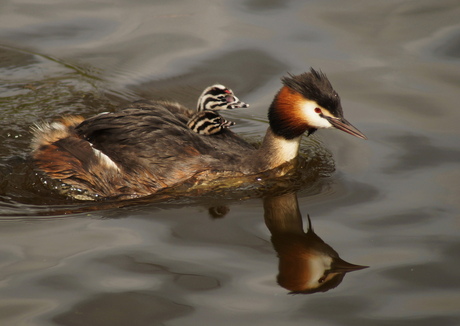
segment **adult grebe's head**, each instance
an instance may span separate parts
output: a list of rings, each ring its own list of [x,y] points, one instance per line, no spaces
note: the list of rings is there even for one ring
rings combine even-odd
[[[241,108],[246,108],[250,106],[244,102],[240,101],[234,94],[232,90],[220,84],[216,84],[206,88],[201,95],[198,100],[197,107],[197,111],[212,110],[221,110]]]
[[[270,107],[268,116],[271,128],[276,135],[281,136],[287,139],[292,139],[300,136],[306,131],[309,135],[321,128],[335,128],[346,132],[350,134],[363,139],[367,137],[352,125],[344,118],[339,96],[332,86],[325,74],[312,68],[310,71],[299,75],[290,75],[282,78],[283,86],[274,99]]]

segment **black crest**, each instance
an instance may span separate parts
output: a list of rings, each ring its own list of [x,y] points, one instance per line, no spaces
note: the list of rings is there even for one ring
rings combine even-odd
[[[326,75],[320,71],[316,71],[311,67],[310,71],[299,75],[291,75],[283,77],[282,80],[283,84],[303,96],[307,99],[315,101],[321,106],[330,111],[335,117],[343,117],[343,114],[339,96],[332,86]]]

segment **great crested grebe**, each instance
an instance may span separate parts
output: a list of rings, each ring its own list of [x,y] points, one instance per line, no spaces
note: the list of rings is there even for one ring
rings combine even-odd
[[[200,96],[198,100],[197,107],[197,111],[212,110],[216,111],[221,110],[229,110],[237,108],[245,108],[249,107],[249,105],[239,100],[234,94],[232,90],[220,84],[214,84],[214,85],[207,87]]]
[[[214,135],[231,126],[235,124],[234,122],[225,120],[220,114],[214,111],[209,110],[205,110],[197,113],[188,121],[187,126],[193,131],[200,134],[207,135]]]
[[[213,135],[219,133],[225,128],[227,128],[235,124],[234,122],[228,121],[221,117],[217,111],[228,110],[239,108],[247,108],[249,105],[239,100],[234,94],[232,90],[220,84],[216,84],[206,88],[200,96],[198,100],[197,107],[198,112],[193,115],[188,122],[187,125],[190,129],[200,134],[207,135]]]
[[[323,72],[312,70],[296,76],[290,75],[282,78],[283,86],[273,99],[268,112],[269,126],[261,146],[257,149],[225,127],[220,133],[210,136],[198,134],[187,127],[187,123],[195,112],[175,102],[139,101],[118,112],[100,114],[85,120],[81,117],[65,117],[57,121],[40,125],[35,128],[32,144],[32,157],[36,166],[50,177],[84,194],[84,199],[107,198],[132,198],[152,194],[162,189],[187,184],[207,183],[214,180],[259,174],[274,169],[298,156],[301,137],[306,131],[308,135],[321,128],[336,128],[363,139],[364,135],[344,119],[339,97]]]

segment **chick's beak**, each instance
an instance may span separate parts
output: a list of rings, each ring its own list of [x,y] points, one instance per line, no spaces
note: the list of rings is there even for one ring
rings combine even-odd
[[[362,139],[366,140],[368,138],[344,118],[336,118],[332,117],[324,116],[329,122],[334,127],[345,132]]]
[[[226,100],[228,104],[227,107],[229,109],[244,108],[248,108],[249,106],[250,105],[240,100],[235,96],[230,96],[230,95],[226,97]]]

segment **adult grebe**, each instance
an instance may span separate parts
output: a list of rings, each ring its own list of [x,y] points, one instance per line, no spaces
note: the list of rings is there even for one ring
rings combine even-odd
[[[269,126],[261,146],[257,148],[243,140],[228,129],[224,129],[219,133],[211,136],[198,134],[187,127],[187,122],[196,113],[175,102],[137,102],[118,112],[100,114],[85,120],[80,117],[65,117],[58,121],[43,124],[35,128],[32,144],[32,157],[36,166],[50,177],[68,185],[73,189],[82,191],[85,199],[103,197],[131,198],[152,194],[160,190],[186,183],[204,183],[220,178],[256,175],[275,168],[297,157],[302,133],[310,135],[318,128],[336,128],[363,139],[364,135],[344,119],[339,97],[324,74],[311,68],[310,72],[295,76],[291,75],[282,78],[283,86],[274,98],[268,112]]]

